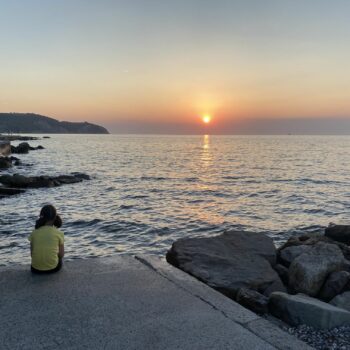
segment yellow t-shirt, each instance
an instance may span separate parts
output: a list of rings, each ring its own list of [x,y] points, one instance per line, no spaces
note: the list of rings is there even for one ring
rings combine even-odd
[[[64,243],[64,233],[52,226],[43,226],[38,229],[35,229],[28,238],[31,243],[32,247],[32,266],[38,270],[45,271],[53,269],[58,265],[58,257],[59,245]]]

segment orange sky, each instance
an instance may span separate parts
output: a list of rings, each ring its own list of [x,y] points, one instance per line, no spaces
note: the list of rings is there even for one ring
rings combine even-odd
[[[61,120],[86,120],[111,125],[115,122],[170,123],[188,124],[199,123],[201,114],[212,114],[214,123],[225,123],[246,118],[263,118],[346,117],[350,116],[350,72],[347,68],[350,56],[349,36],[350,27],[347,15],[350,5],[344,1],[331,7],[328,1],[320,0],[317,9],[311,4],[297,4],[293,1],[266,1],[263,6],[260,1],[222,1],[214,2],[194,0],[174,2],[152,1],[146,6],[143,2],[109,1],[70,2],[65,0],[55,4],[35,0],[28,4],[16,0],[5,5],[0,14],[0,38],[2,46],[0,83],[2,87],[0,98],[0,112],[34,112],[54,117]],[[17,24],[10,33],[7,29],[15,18]]]

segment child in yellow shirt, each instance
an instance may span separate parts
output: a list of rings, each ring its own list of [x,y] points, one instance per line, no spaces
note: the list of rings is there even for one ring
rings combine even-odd
[[[31,249],[31,271],[35,273],[51,273],[59,271],[62,266],[62,261],[64,254],[64,233],[57,229],[62,225],[62,221],[54,206],[50,205],[46,205],[41,209],[39,218],[36,222],[35,229],[29,237]]]

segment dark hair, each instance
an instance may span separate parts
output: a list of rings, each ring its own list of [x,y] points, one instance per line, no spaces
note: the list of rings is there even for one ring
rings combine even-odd
[[[53,225],[57,228],[60,228],[62,225],[62,221],[61,217],[57,214]]]
[[[37,229],[45,225],[49,221],[55,221],[57,217],[57,212],[54,206],[50,205],[45,205],[41,210],[39,219],[37,220],[35,225],[35,229]]]

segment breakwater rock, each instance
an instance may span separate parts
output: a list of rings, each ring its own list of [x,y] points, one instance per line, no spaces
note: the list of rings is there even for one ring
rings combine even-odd
[[[348,236],[350,232],[350,226],[341,226],[333,225],[326,230],[327,234],[309,234],[291,238],[280,248],[276,250],[271,238],[262,233],[258,233],[235,231],[228,231],[218,236],[207,238],[185,238],[174,242],[166,257],[168,262],[192,275],[257,313],[269,313],[279,318],[293,326],[304,324],[319,329],[327,329],[344,325],[350,325],[350,249]]]
[[[11,144],[11,153],[21,154],[25,154],[29,152],[31,150],[39,150],[44,149],[44,147],[40,145],[36,147],[34,147],[30,146],[27,142],[23,142],[16,146],[12,146]]]
[[[26,141],[37,140],[41,139],[39,137],[29,136],[15,135],[11,134],[3,135],[5,134],[0,134],[0,142],[3,141],[8,141],[6,142],[15,141]],[[47,136],[42,137],[45,138],[47,138]]]
[[[50,176],[26,176],[17,174],[13,175],[4,175],[0,176],[0,198],[2,198],[13,195],[24,193],[26,189],[31,188],[47,188],[56,187],[68,184],[73,184],[81,182],[84,180],[90,180],[90,177],[88,175],[81,173],[73,173],[70,175],[61,175],[52,177]]]
[[[283,284],[278,274],[273,268],[276,262],[276,249],[271,238],[258,233],[238,231],[228,231],[219,236],[207,238],[186,238],[175,241],[166,256],[167,261],[173,265],[185,271],[230,297],[234,299],[241,288],[249,288],[263,294],[272,286],[275,286],[275,290],[283,289]]]
[[[1,157],[0,155],[0,170],[11,168],[14,165],[20,165],[21,163],[19,159],[15,157],[12,156],[8,157]]]
[[[51,187],[55,187],[60,186],[66,184],[72,184],[80,182],[84,180],[88,180],[91,178],[87,175],[82,173],[74,173],[70,175],[61,175],[52,177],[48,176],[26,176],[17,174],[11,175],[4,175],[0,176],[0,183],[5,186],[16,188],[30,188]]]

